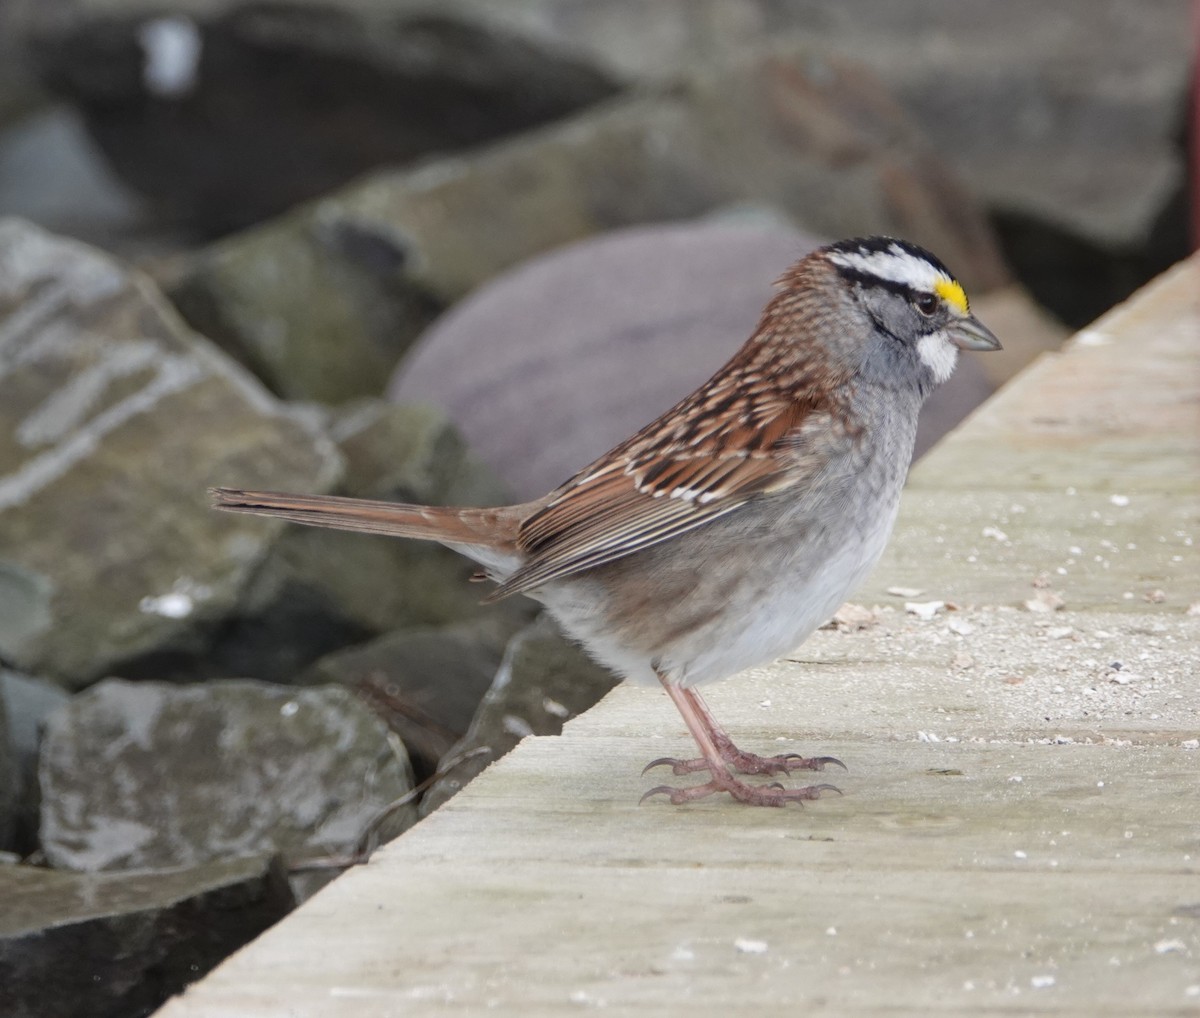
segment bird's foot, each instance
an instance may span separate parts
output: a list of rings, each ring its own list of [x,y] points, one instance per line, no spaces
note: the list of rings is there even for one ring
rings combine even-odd
[[[744,751],[732,743],[723,740],[717,743],[722,759],[736,773],[754,775],[767,775],[786,774],[799,770],[823,771],[827,763],[848,770],[843,762],[832,756],[808,757],[792,753],[766,757]],[[670,757],[660,757],[650,762],[643,770],[643,775],[652,768],[665,765],[670,766],[674,775],[683,775],[709,769],[708,761],[702,757],[687,760]]]
[[[727,792],[736,800],[748,805],[782,807],[788,803],[819,799],[823,792],[843,793],[835,786],[828,783],[788,789],[778,783],[766,785],[752,785],[737,778],[728,772],[723,770],[713,774],[713,778],[705,784],[683,788],[662,785],[651,789],[642,796],[639,804],[656,795],[666,795],[672,804],[678,805],[721,792]]]

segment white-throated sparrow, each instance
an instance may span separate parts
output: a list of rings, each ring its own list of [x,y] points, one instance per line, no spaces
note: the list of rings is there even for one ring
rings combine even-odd
[[[217,508],[349,530],[438,541],[474,560],[497,586],[489,600],[521,592],[542,602],[564,629],[602,663],[629,679],[661,682],[702,752],[698,760],[661,759],[679,775],[706,769],[710,780],[697,786],[653,788],[678,804],[722,790],[748,804],[773,805],[818,797],[830,784],[791,789],[747,783],[732,773],[773,774],[822,769],[832,757],[760,756],[739,750],[712,717],[694,687],[776,658],[793,649],[825,621],[874,567],[890,535],[911,456],[919,408],[934,387],[951,376],[959,349],[996,350],[1000,342],[971,315],[963,288],[933,255],[905,241],[877,237],[844,241],[816,250],[787,270],[751,338],[711,379],[665,414],[539,500],[497,508],[426,507],[340,498],[215,489]]]

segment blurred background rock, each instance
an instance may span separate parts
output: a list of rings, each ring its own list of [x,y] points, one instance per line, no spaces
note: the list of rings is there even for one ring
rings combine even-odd
[[[0,123],[22,119],[22,131],[5,139],[6,162],[80,174],[52,200],[53,174],[24,189],[8,173],[0,187],[0,207],[20,213],[20,202],[53,207],[117,251],[142,239],[171,247],[171,227],[187,239],[210,237],[282,211],[381,165],[399,165],[466,148],[556,119],[620,92],[665,90],[700,69],[789,39],[853,62],[913,121],[939,159],[959,175],[987,211],[1018,274],[1035,280],[1054,268],[1054,284],[1039,282],[1035,294],[1076,326],[1091,318],[1180,247],[1183,204],[1182,143],[1194,37],[1187,0],[1067,0],[1049,7],[1031,0],[1003,4],[867,0],[836,5],[818,0],[615,0],[592,4],[552,0],[294,0],[286,3],[231,0],[6,0],[1,13]],[[857,162],[852,146],[842,148],[845,166]],[[50,92],[66,104],[47,105]]]
[[[1001,357],[968,360],[923,415],[921,451],[1018,370],[1188,251],[1188,123],[1194,123],[1195,26],[1187,0],[938,3],[931,0],[504,0],[0,0],[0,861],[0,1015],[140,1015],[285,912],[371,842],[400,833],[527,734],[554,732],[613,684],[524,602],[481,608],[469,565],[439,548],[215,515],[206,506],[207,485],[273,487],[442,503],[484,503],[537,495],[686,393],[741,343],[784,266],[827,238],[884,231],[930,246],[954,269],[1007,349]]]

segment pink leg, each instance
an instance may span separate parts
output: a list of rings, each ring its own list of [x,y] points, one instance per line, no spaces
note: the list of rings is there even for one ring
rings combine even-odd
[[[701,785],[685,788],[659,786],[650,790],[642,797],[642,801],[657,794],[666,794],[673,804],[679,804],[720,792],[728,792],[738,801],[751,805],[782,806],[789,802],[818,799],[823,791],[839,791],[833,785],[823,784],[788,790],[779,785],[759,786],[748,784],[730,773],[713,729],[719,732],[729,746],[733,746],[727,735],[716,725],[697,694],[666,680],[660,675],[663,686],[682,716],[701,753],[703,768],[709,771],[710,781]]]
[[[766,757],[744,751],[735,745],[728,733],[719,725],[698,693],[693,688],[675,687],[689,702],[700,718],[724,763],[738,773],[759,775],[786,774],[796,770],[822,771],[827,763],[847,769],[841,761],[831,756],[809,758],[790,753]],[[644,767],[643,773],[656,766],[670,765],[675,776],[709,769],[709,762],[703,757],[686,760],[662,756]],[[671,688],[664,682],[670,695]]]

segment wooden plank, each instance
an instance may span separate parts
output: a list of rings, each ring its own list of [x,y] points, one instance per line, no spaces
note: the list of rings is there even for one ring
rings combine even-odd
[[[512,1016],[601,1007],[631,1013],[700,1015],[821,1009],[830,1014],[1172,1015],[1200,1013],[1200,618],[1187,610],[1200,596],[1200,255],[1183,264],[1005,390],[917,469],[887,561],[858,600],[882,605],[868,629],[819,632],[791,659],[712,689],[712,708],[745,745],[836,754],[853,770],[823,775],[846,792],[797,809],[753,810],[715,799],[682,808],[637,799],[657,778],[637,774],[643,760],[690,751],[681,721],[657,692],[623,686],[556,738],[528,739],[437,813],[331,886],[160,1012],[164,1018],[489,1013]],[[886,589],[899,583],[958,606],[923,620]],[[1062,610],[1029,610],[1048,606],[1048,590],[1063,598]]]

